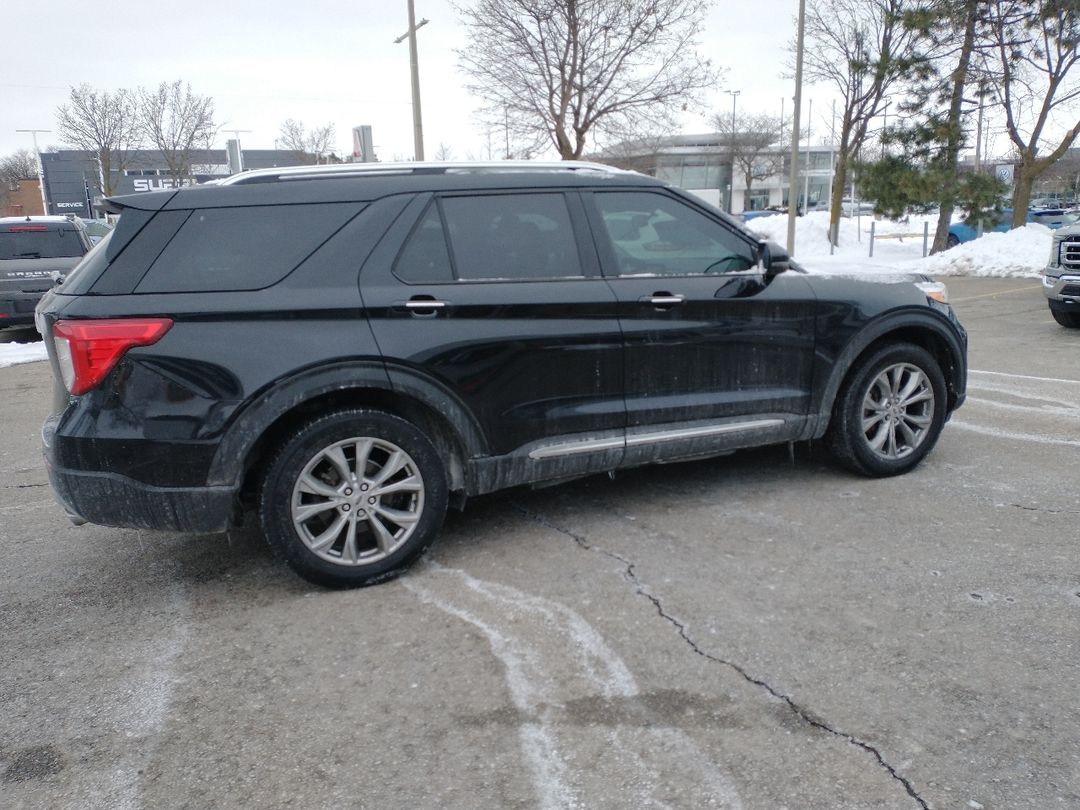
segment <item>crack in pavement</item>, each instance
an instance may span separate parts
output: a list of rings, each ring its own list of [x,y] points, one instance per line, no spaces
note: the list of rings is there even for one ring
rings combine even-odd
[[[17,484],[18,485],[3,485],[0,489],[16,489],[37,488],[50,486],[47,482],[45,483]]]
[[[929,805],[918,793],[910,781],[889,764],[877,748],[851,734],[835,729],[767,682],[750,674],[745,668],[734,662],[706,652],[691,638],[684,624],[665,610],[660,599],[648,591],[635,572],[636,564],[616,553],[590,543],[585,537],[553,523],[541,514],[528,509],[515,502],[510,502],[511,506],[525,516],[538,524],[570,538],[583,550],[592,551],[615,560],[626,566],[625,577],[636,589],[637,593],[650,601],[660,617],[676,628],[680,636],[694,653],[710,661],[727,667],[738,674],[748,682],[765,690],[773,697],[785,703],[796,716],[812,727],[844,740],[850,744],[872,755],[876,760],[923,810],[929,810]]]
[[[1080,514],[1080,510],[1051,508],[1030,506],[1016,503],[1010,503],[1009,506],[1026,511],[1040,512],[1050,514]]]

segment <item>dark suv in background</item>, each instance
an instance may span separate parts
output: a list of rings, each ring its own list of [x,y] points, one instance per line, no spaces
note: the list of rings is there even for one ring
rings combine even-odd
[[[0,328],[33,325],[36,306],[42,295],[76,266],[91,247],[91,242],[80,220],[59,216],[19,217],[0,218]]]
[[[586,163],[347,165],[248,172],[215,185],[110,199],[105,203],[120,223],[80,267],[44,299],[38,312],[57,382],[54,412],[42,430],[52,487],[75,521],[196,532],[221,532],[254,512],[273,545],[303,577],[332,585],[371,584],[394,575],[421,554],[438,532],[448,504],[462,507],[468,496],[650,463],[717,455],[743,447],[825,438],[840,462],[866,475],[885,476],[909,471],[931,450],[947,418],[966,396],[966,338],[939,286],[922,277],[890,283],[807,275],[782,252],[691,195],[649,177]]]

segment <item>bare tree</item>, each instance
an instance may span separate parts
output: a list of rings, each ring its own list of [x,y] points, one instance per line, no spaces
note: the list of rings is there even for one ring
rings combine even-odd
[[[449,162],[454,160],[453,148],[447,144],[440,142],[434,158],[436,161]]]
[[[665,148],[670,146],[670,136],[665,133],[653,132],[635,138],[608,145],[600,153],[588,155],[589,159],[602,163],[656,177],[660,169],[660,157]]]
[[[279,140],[284,147],[293,151],[299,156],[318,164],[329,151],[335,136],[335,128],[333,124],[329,123],[322,127],[316,127],[309,131],[305,127],[302,121],[298,121],[290,118],[283,122],[279,131]]]
[[[15,152],[0,159],[0,184],[7,187],[14,187],[20,180],[38,179],[38,163],[34,152],[29,149],[20,149]]]
[[[1073,70],[1080,58],[1080,4],[1073,0],[991,0],[991,25],[996,57],[995,71],[1001,75],[1000,100],[1004,108],[1007,134],[1017,153],[1017,170],[1014,175],[1012,203],[1014,228],[1024,225],[1034,182],[1065,153],[1080,133],[1080,118],[1076,111],[1080,97],[1080,72]]]
[[[468,88],[485,102],[484,114],[491,125],[501,125],[530,151],[538,151],[543,144],[553,145],[563,159],[580,159],[589,140],[601,135],[624,139],[651,127],[672,126],[674,115],[696,101],[701,91],[716,84],[717,71],[694,51],[707,0],[477,0],[473,6],[455,6],[467,30],[467,47],[458,52],[459,66],[469,78]]]
[[[736,115],[733,128],[732,116],[722,113],[713,115],[713,127],[722,137],[720,151],[730,157],[733,177],[732,188],[732,199],[736,190],[734,180],[735,172],[742,175],[744,194],[748,195],[755,180],[762,180],[777,174],[782,170],[783,156],[779,143],[783,126],[778,116],[760,113]]]
[[[116,191],[112,173],[120,173],[129,165],[132,153],[141,147],[144,139],[139,120],[136,98],[132,92],[122,89],[113,92],[93,90],[88,84],[70,88],[68,103],[60,106],[57,111],[58,133],[65,143],[94,154],[98,161],[101,175],[102,192],[108,197]]]
[[[9,155],[0,158],[0,210],[6,205],[11,192],[17,191],[22,180],[38,179],[38,163],[35,153],[28,149],[21,149]]]
[[[866,140],[871,121],[883,111],[886,93],[909,72],[915,58],[916,33],[903,24],[903,14],[911,9],[915,0],[809,0],[806,9],[804,75],[807,80],[831,85],[840,95],[840,127],[833,186],[830,201],[830,230],[835,235],[841,212],[841,201],[849,167]]]
[[[171,83],[162,82],[155,90],[140,89],[138,93],[139,122],[148,140],[161,152],[171,177],[178,179],[190,176],[194,157],[199,152],[209,149],[217,135],[218,127],[214,121],[214,106],[211,97],[194,94],[189,85],[178,80]]]

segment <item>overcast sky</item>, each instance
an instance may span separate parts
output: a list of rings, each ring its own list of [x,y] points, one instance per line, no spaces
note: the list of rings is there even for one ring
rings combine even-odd
[[[0,156],[32,145],[31,136],[14,130],[31,128],[55,130],[39,136],[39,146],[62,145],[56,131],[55,109],[66,100],[70,86],[85,83],[106,91],[181,79],[190,82],[195,92],[213,97],[222,132],[217,145],[224,146],[228,129],[252,130],[240,136],[245,148],[273,148],[282,121],[292,117],[310,126],[334,123],[338,153],[351,152],[351,128],[360,124],[372,124],[376,150],[381,160],[408,159],[413,154],[408,47],[392,41],[407,30],[407,0],[337,2],[261,0],[190,0],[175,2],[116,0],[97,6],[69,0],[46,0],[34,3],[4,3],[4,69],[0,73]],[[707,115],[718,110],[730,114],[732,98],[723,91],[740,89],[739,108],[779,114],[782,97],[790,115],[793,81],[781,78],[787,58],[787,42],[793,38],[797,0],[717,0],[701,37],[701,52],[725,69],[724,76],[704,108],[685,115],[682,132],[708,132]],[[446,0],[415,0],[417,17],[431,20],[418,32],[422,106],[426,156],[431,159],[441,143],[449,147],[456,159],[486,157],[488,139],[474,121],[475,100],[462,90],[454,49],[464,46],[464,31]],[[815,142],[832,96],[811,88],[806,97],[814,99]],[[493,134],[492,149],[499,158],[500,133]]]

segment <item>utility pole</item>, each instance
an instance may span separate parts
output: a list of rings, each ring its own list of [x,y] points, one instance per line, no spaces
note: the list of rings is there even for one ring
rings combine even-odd
[[[794,255],[795,243],[796,206],[791,196],[797,193],[799,138],[800,115],[805,29],[805,0],[799,0],[796,58],[795,87],[793,122],[793,134],[791,146],[791,163],[789,169],[789,194],[787,240],[786,246],[789,255]]]
[[[39,133],[51,133],[51,130],[37,129],[17,129],[16,132],[23,133],[30,133],[32,136],[35,154],[37,159],[39,179],[39,189],[41,197],[44,215],[49,215],[49,209],[45,186],[45,181],[43,164],[36,136]]]
[[[729,90],[725,91],[732,96],[733,105],[732,110],[730,141],[731,171],[729,189],[729,198],[728,213],[733,214],[735,182],[735,141],[736,119],[736,110],[737,96],[742,92],[738,90]]]
[[[806,131],[806,157],[804,167],[804,192],[803,197],[804,213],[809,213],[809,190],[810,168],[811,131],[812,127],[812,98],[808,106],[808,117]]]
[[[414,0],[407,0],[409,29],[406,34],[394,40],[396,45],[408,38],[409,46],[413,118],[414,138],[414,159],[418,161],[424,161],[423,135],[417,50],[416,31],[430,21],[425,18],[418,23],[415,22]]]

